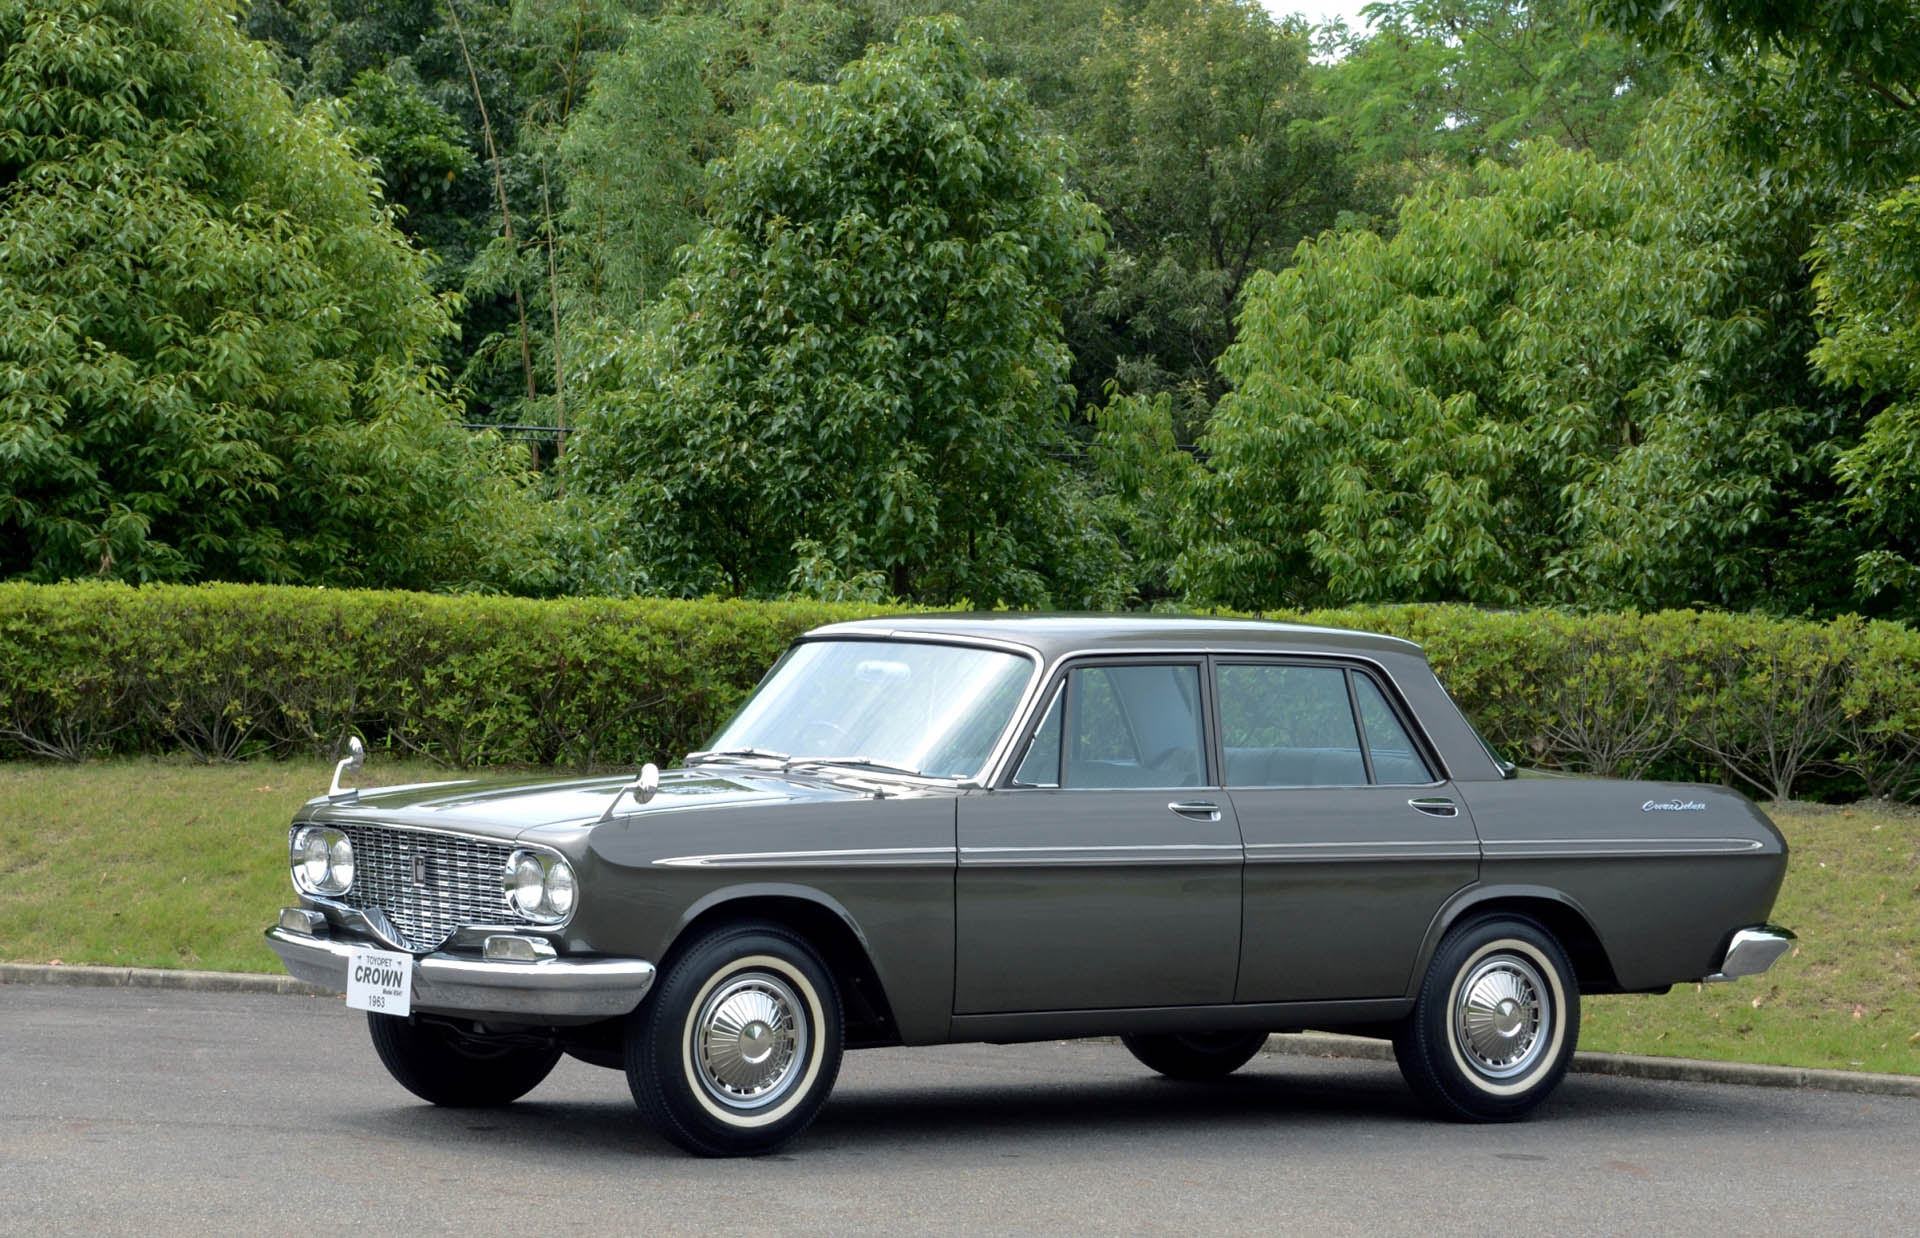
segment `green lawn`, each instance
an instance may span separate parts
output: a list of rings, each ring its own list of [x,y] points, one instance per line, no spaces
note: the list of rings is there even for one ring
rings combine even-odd
[[[281,966],[260,936],[282,907],[294,901],[287,866],[287,826],[299,804],[328,788],[332,765],[316,761],[260,762],[215,766],[134,759],[77,766],[0,763],[0,958],[17,961],[278,972]],[[372,759],[356,781],[408,782],[450,777],[440,766]]]
[[[77,767],[0,763],[0,957],[8,960],[278,972],[259,934],[292,895],[285,868],[286,824],[301,801],[325,789],[331,767],[320,762],[253,763],[211,767],[172,762],[120,761]],[[1800,934],[1800,947],[1766,975],[1726,985],[1682,986],[1665,996],[1589,998],[1581,1042],[1586,1049],[1911,1073],[1920,1072],[1920,810],[1878,804],[1839,808],[1795,803],[1774,812],[1794,851],[1775,919]],[[357,781],[404,782],[448,777],[438,766],[374,759]]]

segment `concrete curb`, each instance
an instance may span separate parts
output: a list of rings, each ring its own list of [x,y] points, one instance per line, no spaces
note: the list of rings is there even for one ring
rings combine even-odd
[[[43,984],[76,987],[126,987],[222,993],[255,993],[310,996],[327,996],[329,992],[292,976],[169,969],[0,963],[0,983]]]
[[[1920,1097],[1920,1076],[1913,1076],[1617,1054],[1577,1052],[1570,1067],[1573,1073],[1668,1081],[1812,1089],[1840,1092]],[[126,987],[222,993],[250,993],[309,996],[332,996],[327,990],[285,975],[275,975],[163,969],[0,963],[0,984],[44,984],[77,987]],[[1283,1055],[1392,1061],[1392,1046],[1381,1040],[1321,1033],[1290,1033],[1271,1036],[1263,1052]]]
[[[1569,1072],[1651,1080],[1812,1089],[1841,1092],[1920,1097],[1920,1076],[1913,1076],[1621,1054],[1576,1052]],[[1380,1040],[1320,1033],[1292,1033],[1271,1036],[1263,1052],[1300,1056],[1350,1058],[1385,1061],[1393,1060],[1392,1046]]]

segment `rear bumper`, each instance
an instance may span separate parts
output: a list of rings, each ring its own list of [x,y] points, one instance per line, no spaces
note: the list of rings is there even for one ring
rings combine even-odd
[[[1709,982],[1728,981],[1742,976],[1762,973],[1769,969],[1775,961],[1791,949],[1796,938],[1792,931],[1770,924],[1741,929],[1733,934],[1718,970],[1703,978]]]
[[[417,1011],[540,1023],[578,1023],[625,1015],[637,1007],[655,980],[655,967],[648,961],[633,959],[543,957],[526,961],[512,961],[439,951],[414,958],[411,1005]],[[285,921],[266,930],[267,941],[291,975],[334,992],[346,993],[349,955],[356,948],[391,949],[377,940],[338,936],[324,923],[304,932]]]

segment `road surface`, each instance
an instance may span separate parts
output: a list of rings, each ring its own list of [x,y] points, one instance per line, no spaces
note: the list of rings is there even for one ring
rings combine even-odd
[[[1572,1076],[1534,1121],[1476,1128],[1433,1121],[1417,1108],[1391,1064],[1264,1055],[1224,1084],[1176,1084],[1148,1074],[1117,1045],[1083,1042],[871,1051],[848,1055],[837,1091],[813,1129],[778,1155],[742,1162],[688,1158],[643,1129],[620,1075],[565,1059],[548,1081],[516,1105],[493,1111],[445,1111],[418,1102],[384,1075],[359,1017],[335,999],[0,984],[0,1229],[8,1233],[241,1234],[378,1230],[393,1235],[618,1233],[779,1234],[1023,1233],[1316,1234],[1904,1234],[1920,1233],[1920,1099]]]

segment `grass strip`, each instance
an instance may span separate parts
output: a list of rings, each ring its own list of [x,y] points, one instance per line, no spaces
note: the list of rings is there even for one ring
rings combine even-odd
[[[316,761],[262,762],[212,766],[153,760],[121,760],[77,766],[0,763],[0,957],[8,961],[271,972],[280,970],[260,932],[293,897],[286,870],[286,826],[297,806],[326,787],[331,766]],[[1663,996],[1593,997],[1584,1002],[1583,1049],[1920,1075],[1920,810],[1878,803],[1841,807],[1795,803],[1771,810],[1794,851],[1774,919],[1799,934],[1798,948],[1763,976],[1723,985],[1684,985]],[[357,782],[415,782],[449,777],[440,766],[374,758]]]

